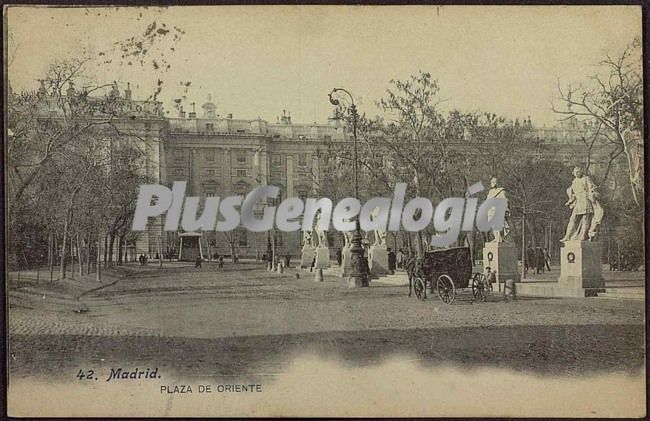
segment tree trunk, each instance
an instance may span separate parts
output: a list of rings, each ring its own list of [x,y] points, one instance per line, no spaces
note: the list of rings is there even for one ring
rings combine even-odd
[[[60,279],[65,279],[66,277],[65,263],[66,253],[67,233],[68,223],[67,218],[64,224],[63,235],[61,246],[60,265]]]
[[[532,245],[533,249],[534,249],[538,246],[536,229],[536,222],[534,214],[531,214],[528,221],[529,225],[530,237],[530,241]]]
[[[79,275],[82,276],[84,272],[83,267],[83,251],[80,240],[79,234],[77,232],[77,250],[79,265]]]
[[[103,267],[105,268],[107,267],[108,257],[108,231],[104,236],[104,263]]]
[[[418,230],[416,237],[417,256],[418,258],[422,258],[424,254],[424,250],[422,238],[422,232]]]
[[[122,258],[123,244],[122,237],[118,237],[118,244],[117,259],[117,263],[118,265],[122,265],[123,260]]]
[[[116,235],[115,232],[111,231],[109,237],[108,256],[108,260],[109,266],[112,266],[113,260],[113,253],[114,243]]]
[[[101,261],[100,263],[101,255],[101,237],[99,234],[97,237],[97,253],[96,274],[96,281],[102,282],[101,281]]]
[[[86,248],[86,273],[89,274],[91,273],[91,238],[89,235],[88,240],[88,242],[84,241]]]
[[[633,158],[622,133],[617,132],[617,136],[618,136],[621,142],[626,157],[628,168],[628,175],[633,196],[633,198],[637,206],[640,206],[639,195],[640,191],[639,187],[642,185],[638,183],[635,167],[634,169],[634,158]]]
[[[54,258],[53,253],[54,248],[53,246],[54,240],[51,230],[48,236],[49,238],[49,243],[48,250],[49,258],[48,265],[49,263],[50,281],[54,280],[53,279]]]
[[[74,279],[74,241],[71,234],[70,241],[70,257],[71,261],[70,268],[70,278],[73,279]]]

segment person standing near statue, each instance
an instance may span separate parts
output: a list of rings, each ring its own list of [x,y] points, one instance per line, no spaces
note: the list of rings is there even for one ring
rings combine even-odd
[[[603,212],[597,200],[598,194],[595,185],[589,176],[585,175],[580,167],[575,167],[573,171],[574,178],[570,187],[567,189],[568,201],[565,203],[572,211],[567,227],[565,235],[560,241],[565,241],[576,240],[583,241],[588,239],[595,240],[602,217]]]

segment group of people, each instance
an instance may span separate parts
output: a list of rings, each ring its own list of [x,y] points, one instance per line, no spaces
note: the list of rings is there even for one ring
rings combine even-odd
[[[147,254],[140,254],[142,255],[138,256],[138,262],[140,262],[140,266],[146,266],[147,263],[149,263],[149,259],[151,259],[151,256]],[[157,260],[161,259],[160,258],[160,256],[157,252],[155,258]]]
[[[536,274],[543,273],[545,269],[549,272],[551,270],[550,265],[550,255],[547,248],[536,247],[534,248],[529,244],[526,249],[525,256],[525,272],[528,273],[528,269],[532,269]]]
[[[408,256],[401,247],[396,254],[390,247],[387,248],[388,256],[388,269],[390,274],[394,274],[398,269],[403,270],[405,269],[405,264]],[[337,249],[335,254],[337,263],[340,268],[342,265],[342,249]],[[368,249],[364,247],[364,254]]]
[[[269,264],[273,267],[277,266],[277,263],[279,263],[281,259],[284,268],[285,267],[289,267],[290,265],[291,255],[288,255],[288,254],[281,258],[277,255],[275,257],[276,261],[274,263],[273,260],[273,254],[271,254],[267,255],[265,252],[262,256],[262,261],[266,262],[268,267]],[[312,263],[312,267],[314,263]]]
[[[218,253],[214,253],[213,257],[212,255],[213,259],[214,260],[218,262],[218,266],[219,268],[223,268],[224,264],[224,260],[223,256],[219,255]],[[195,268],[201,268],[203,259],[200,255],[197,255],[196,259],[195,260]]]
[[[637,271],[643,263],[643,258],[642,254],[636,255],[630,255],[626,253],[620,253],[620,261],[615,257],[610,260],[609,265],[609,271]]]

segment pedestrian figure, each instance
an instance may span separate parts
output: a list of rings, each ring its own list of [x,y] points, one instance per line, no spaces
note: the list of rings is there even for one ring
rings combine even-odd
[[[202,260],[200,256],[197,256],[195,263],[195,268],[201,268],[202,266]]]
[[[547,248],[545,248],[543,250],[545,266],[550,273],[550,255]]]
[[[339,267],[341,267],[342,263],[342,253],[341,249],[337,249],[336,252],[336,260]]]
[[[404,263],[405,255],[402,249],[400,248],[396,256],[396,268],[401,269],[405,268],[404,267]]]
[[[544,272],[545,260],[545,256],[543,251],[540,247],[536,247],[535,250],[535,256],[536,272],[537,274],[542,273]]]
[[[316,257],[315,254],[312,260],[310,268],[310,272],[312,272],[316,264]]]
[[[224,261],[223,256],[219,256],[218,260],[219,264],[218,266],[219,268],[223,268],[224,264]]]
[[[535,270],[536,265],[536,261],[535,250],[532,248],[530,243],[529,243],[526,249],[525,254],[525,265],[524,270],[525,274],[528,274],[529,269]]]
[[[390,249],[392,248],[388,248],[388,269],[390,274],[394,274],[395,273],[396,265],[396,259],[397,261],[396,254]]]
[[[496,282],[496,272],[491,271],[491,267],[487,266],[489,267],[486,267],[484,272],[485,282],[485,286],[488,291],[492,290],[492,284]]]

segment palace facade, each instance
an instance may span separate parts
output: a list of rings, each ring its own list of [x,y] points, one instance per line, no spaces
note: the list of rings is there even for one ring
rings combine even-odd
[[[186,112],[180,106],[176,117],[167,117],[159,102],[132,100],[129,86],[121,93],[115,83],[108,96],[112,98],[110,113],[121,117],[111,121],[120,125],[122,132],[132,134],[144,152],[140,165],[150,181],[171,187],[174,181],[187,181],[186,196],[210,197],[215,196],[245,195],[257,186],[271,184],[281,188],[279,202],[288,197],[317,197],[319,181],[324,170],[320,155],[333,142],[349,142],[353,140],[352,133],[340,119],[331,118],[326,124],[295,124],[284,110],[274,123],[259,119],[239,119],[230,114],[220,114],[216,104],[210,98],[200,106],[201,112]],[[182,256],[190,260],[199,252],[206,258],[216,253],[228,256],[234,254],[244,257],[261,257],[272,244],[278,255],[300,255],[301,232],[252,233],[242,228],[227,233],[219,232],[201,233],[163,232],[164,217],[149,220],[148,230],[138,235],[134,244],[126,245],[132,259],[141,254],[154,255],[161,252],[178,258],[183,238],[188,251]],[[585,161],[587,151],[583,138],[593,129],[575,121],[569,121],[553,128],[535,128],[524,119],[529,137],[542,142],[549,147],[545,152],[530,148],[529,153],[552,153],[571,165]],[[462,141],[451,146],[472,155],[478,153],[477,144],[468,133]],[[55,114],[60,111],[44,91],[38,91],[44,98],[44,113]],[[598,154],[594,165],[605,165],[607,153]],[[340,247],[342,239],[332,234],[330,244]],[[79,94],[71,87],[67,93],[70,99]],[[105,106],[106,100],[97,100],[98,106]],[[92,105],[93,99],[88,97],[87,101]]]

